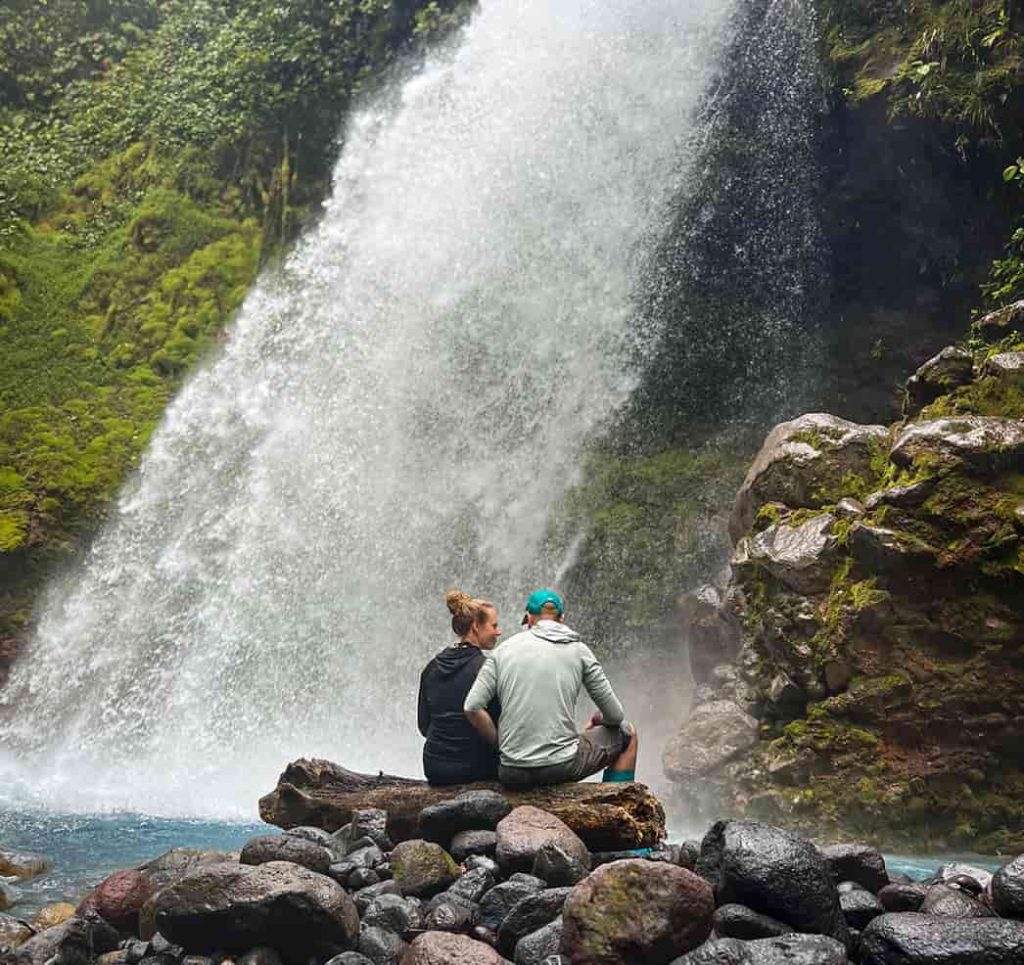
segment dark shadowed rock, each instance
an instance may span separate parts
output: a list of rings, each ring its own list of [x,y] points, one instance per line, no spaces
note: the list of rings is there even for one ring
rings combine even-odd
[[[964,877],[973,879],[976,885],[968,887],[974,894],[988,889],[991,884],[993,875],[989,871],[961,862],[951,862],[941,866],[934,874],[933,879],[944,883],[959,882],[958,886],[964,888]]]
[[[860,844],[840,844],[821,849],[834,882],[853,881],[875,894],[889,883],[889,879],[884,858],[878,850],[868,845]]]
[[[368,958],[376,965],[398,965],[408,948],[407,944],[401,937],[390,931],[374,926],[369,926],[364,924],[360,926],[357,943],[358,952]]]
[[[668,863],[626,860],[603,865],[572,889],[563,908],[564,933],[563,948],[575,965],[610,965],[617,962],[664,962],[697,946],[710,935],[714,910],[713,894],[708,882],[691,872]]]
[[[733,939],[723,939],[710,942],[695,951],[676,960],[671,965],[849,965],[844,945],[834,939],[820,935],[790,934],[783,936],[744,942]]]
[[[291,863],[271,862],[258,865],[228,864],[213,865],[196,871],[155,895],[155,924],[160,933],[193,952],[245,950],[260,945],[274,946],[287,961],[303,962],[311,955],[328,957],[352,946],[360,923],[354,903],[342,887],[328,877]]]
[[[758,722],[732,701],[723,700],[704,703],[697,706],[675,736],[666,744],[662,758],[664,772],[671,780],[684,782],[696,779],[715,770],[738,754],[756,744],[758,737]]]
[[[398,884],[392,880],[388,880],[360,889],[352,895],[353,900],[360,915],[364,914],[366,909],[373,900],[384,894],[401,895],[401,890]]]
[[[56,957],[58,965],[85,965],[97,955],[115,950],[120,939],[116,930],[96,914],[91,912],[81,917],[74,917],[58,925],[37,934],[17,947],[6,960],[15,965],[44,965]]]
[[[513,875],[509,880],[492,888],[481,900],[479,912],[479,924],[493,932],[497,933],[506,916],[519,901],[526,897],[544,890],[545,882],[530,875],[519,873]]]
[[[997,919],[950,919],[915,913],[894,913],[877,917],[861,935],[861,965],[1024,965],[1024,923]]]
[[[721,594],[714,586],[705,585],[694,591],[686,593],[677,600],[674,612],[674,625],[679,638],[686,643],[692,675],[697,684],[710,681],[713,668],[723,663],[732,661],[736,656],[740,647],[741,628],[735,616],[722,606]]]
[[[266,947],[259,947],[250,950],[243,954],[237,961],[237,965],[283,965],[281,957],[274,948]]]
[[[459,832],[452,837],[450,848],[450,852],[454,860],[461,863],[468,857],[472,855],[478,855],[493,856],[496,850],[497,838],[496,832],[484,830],[470,830]]]
[[[697,871],[713,885],[717,904],[738,903],[791,924],[799,931],[828,935],[846,944],[848,940],[848,928],[839,903],[839,897],[824,857],[812,843],[794,833],[754,821],[725,821],[714,824],[704,838]]]
[[[969,894],[944,884],[934,884],[928,891],[919,909],[920,913],[947,918],[975,918],[992,917],[992,912]]]
[[[433,906],[425,916],[424,927],[431,931],[442,931],[454,933],[468,932],[475,922],[478,909],[475,905],[457,900],[452,898],[444,900]]]
[[[512,811],[512,806],[503,795],[495,791],[482,789],[465,792],[452,799],[425,808],[420,812],[419,825],[424,839],[445,845],[449,843],[454,835],[461,831],[476,830],[495,830],[499,822]]]
[[[518,942],[527,935],[539,929],[560,915],[567,897],[571,889],[567,887],[559,887],[546,890],[522,899],[513,906],[502,923],[497,934],[498,950],[507,957],[512,957]]]
[[[723,905],[716,909],[713,919],[714,933],[724,938],[733,938],[743,940],[752,940],[780,936],[795,931],[791,925],[765,915],[760,914],[743,905],[733,903]]]
[[[421,897],[430,896],[446,889],[455,879],[458,869],[450,855],[436,843],[415,839],[399,843],[392,852],[390,859],[393,877],[400,887],[403,894]]]
[[[994,874],[991,887],[993,906],[1000,916],[1014,918],[1024,918],[1024,855],[1021,855],[1002,867]]]
[[[566,965],[570,962],[569,958],[560,954],[564,932],[564,925],[561,918],[557,918],[539,929],[521,938],[516,947],[513,962],[517,965]]]
[[[545,881],[549,887],[573,886],[584,878],[591,870],[590,854],[584,851],[571,854],[558,844],[550,842],[541,847],[536,854],[531,871],[533,875]]]
[[[82,900],[78,908],[79,915],[91,909],[120,931],[134,933],[138,930],[139,913],[153,892],[145,876],[137,870],[125,870],[112,873]]]
[[[530,871],[538,854],[546,845],[553,845],[561,849],[569,859],[589,869],[589,852],[583,842],[563,821],[551,814],[538,808],[527,805],[517,807],[498,823],[497,832],[496,861],[506,871]]]
[[[874,894],[859,886],[855,888],[840,892],[840,905],[848,925],[852,928],[862,930],[872,920],[886,911]]]
[[[924,363],[907,382],[908,412],[913,414],[942,395],[947,394],[962,385],[968,384],[972,380],[973,372],[973,355],[967,350],[957,346],[947,346],[936,355]]]
[[[877,896],[884,909],[888,912],[914,912],[918,911],[929,889],[929,885],[919,882],[901,882],[887,885],[879,891]]]
[[[485,944],[463,935],[456,935],[439,932],[430,932],[416,938],[406,951],[401,961],[401,965],[505,965],[506,961],[492,948]]]
[[[320,874],[326,874],[333,861],[332,852],[325,847],[307,839],[282,834],[261,836],[251,839],[243,846],[239,860],[243,865],[258,865],[275,861],[287,861],[301,866]]]

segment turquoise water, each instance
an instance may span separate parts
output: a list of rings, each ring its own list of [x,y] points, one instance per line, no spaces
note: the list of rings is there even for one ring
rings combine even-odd
[[[186,847],[235,851],[249,838],[257,834],[275,833],[277,829],[262,823],[172,819],[133,814],[75,815],[57,815],[44,811],[0,810],[0,848],[24,850],[42,854],[51,860],[54,869],[49,873],[16,886],[22,897],[9,911],[20,917],[30,917],[41,906],[58,901],[76,902],[110,872],[137,865],[174,847]],[[903,872],[917,879],[925,877],[944,863],[954,859],[993,871],[1008,860],[975,855],[958,854],[941,856],[890,855],[886,863],[891,873]]]
[[[0,810],[0,848],[31,851],[50,858],[52,870],[49,874],[15,885],[21,896],[9,913],[29,918],[39,907],[57,901],[77,902],[96,884],[113,871],[133,867],[176,846],[218,850],[237,850],[249,837],[278,830],[262,823],[224,822],[159,818],[136,814],[60,815],[39,811]]]

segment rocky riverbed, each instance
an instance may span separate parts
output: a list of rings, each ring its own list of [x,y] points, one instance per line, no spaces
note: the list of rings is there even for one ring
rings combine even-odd
[[[512,962],[522,965],[853,965],[1024,965],[1024,855],[995,872],[950,863],[923,882],[888,873],[882,854],[862,844],[819,847],[792,831],[750,820],[719,821],[701,839],[632,852],[594,852],[557,816],[530,805],[515,806],[493,790],[471,790],[421,810],[418,838],[392,843],[385,810],[356,809],[349,823],[332,834],[313,826],[253,837],[237,852],[174,849],[142,865],[113,873],[77,903],[45,908],[32,923],[0,916],[0,944],[4,965],[267,965],[459,965]],[[31,856],[19,855],[8,863],[7,872],[26,876],[42,869]]]

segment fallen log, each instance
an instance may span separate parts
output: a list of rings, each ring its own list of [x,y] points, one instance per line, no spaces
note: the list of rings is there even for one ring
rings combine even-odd
[[[328,761],[304,758],[287,765],[274,790],[259,800],[260,817],[266,822],[285,829],[301,826],[315,826],[331,833],[349,822],[353,809],[378,808],[388,811],[388,834],[396,842],[419,837],[419,813],[423,808],[452,798],[467,790],[486,788],[502,793],[514,806],[530,804],[556,815],[577,833],[591,851],[612,851],[653,846],[665,836],[665,815],[659,800],[641,783],[579,783],[548,786],[524,790],[512,790],[487,782],[434,788],[423,781],[380,773],[376,776],[357,773]]]

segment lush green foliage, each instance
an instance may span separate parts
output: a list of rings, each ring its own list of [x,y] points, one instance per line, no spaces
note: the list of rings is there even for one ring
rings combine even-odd
[[[0,23],[0,575],[11,598],[0,604],[0,638],[25,620],[24,598],[15,586],[55,552],[89,531],[141,452],[168,399],[190,367],[207,351],[246,294],[261,260],[292,236],[326,190],[341,119],[352,96],[413,37],[449,28],[468,5],[462,0],[46,0],[11,0]]]
[[[667,619],[675,598],[696,581],[706,579],[721,562],[726,542],[723,508],[729,505],[751,455],[750,444],[730,439],[695,451],[680,447],[634,457],[598,448],[585,468],[584,482],[570,492],[559,515],[554,541],[563,550],[578,541],[566,589],[572,601],[573,625],[608,650],[628,646],[636,637]]]

